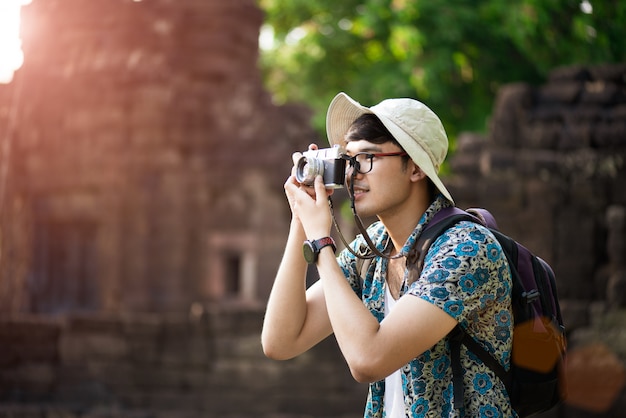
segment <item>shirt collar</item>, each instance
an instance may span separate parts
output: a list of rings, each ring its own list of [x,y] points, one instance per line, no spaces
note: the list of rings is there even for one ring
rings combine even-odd
[[[437,212],[446,207],[452,206],[452,203],[441,194],[439,194],[424,213],[420,219],[416,227],[402,247],[401,252],[403,256],[407,256],[427,224],[429,223]]]

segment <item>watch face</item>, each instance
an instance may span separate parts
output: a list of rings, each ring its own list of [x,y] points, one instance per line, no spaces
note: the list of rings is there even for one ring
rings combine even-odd
[[[313,246],[309,241],[305,241],[303,245],[303,254],[306,261],[310,264],[314,263],[316,260],[316,254],[315,250]]]

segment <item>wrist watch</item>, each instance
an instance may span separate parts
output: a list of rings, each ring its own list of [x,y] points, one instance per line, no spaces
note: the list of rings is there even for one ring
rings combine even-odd
[[[321,249],[327,246],[331,246],[334,252],[336,252],[336,247],[335,242],[332,237],[325,237],[315,240],[308,240],[304,241],[303,247],[303,251],[304,257],[308,264],[312,264],[316,263]]]

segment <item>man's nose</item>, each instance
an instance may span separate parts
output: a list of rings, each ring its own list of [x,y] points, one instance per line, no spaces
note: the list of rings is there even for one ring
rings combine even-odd
[[[351,165],[346,167],[346,179],[348,182],[353,178],[355,178],[359,179],[363,177],[363,173],[360,172],[355,166]]]

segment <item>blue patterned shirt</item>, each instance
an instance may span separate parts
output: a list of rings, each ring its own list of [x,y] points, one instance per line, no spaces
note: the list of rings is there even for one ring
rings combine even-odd
[[[400,294],[418,297],[439,307],[459,322],[463,328],[508,369],[512,340],[511,275],[503,250],[493,235],[487,228],[472,222],[463,221],[449,229],[434,241],[425,258],[422,272],[417,282],[407,285],[407,272]],[[461,346],[461,361],[464,371],[464,409],[454,410],[450,348],[446,337],[401,368],[406,417],[516,417],[503,384],[487,366],[464,346]],[[379,322],[383,321],[387,259],[375,258],[360,279],[355,255],[344,249],[338,256],[338,262],[352,287]],[[385,380],[370,384],[364,417],[384,418],[384,404]],[[440,195],[427,210],[401,251],[406,255],[435,213],[450,203]],[[390,244],[389,236],[382,223],[376,222],[368,228],[368,233],[378,250],[385,252]],[[366,252],[367,245],[361,235],[349,245],[354,251]]]

